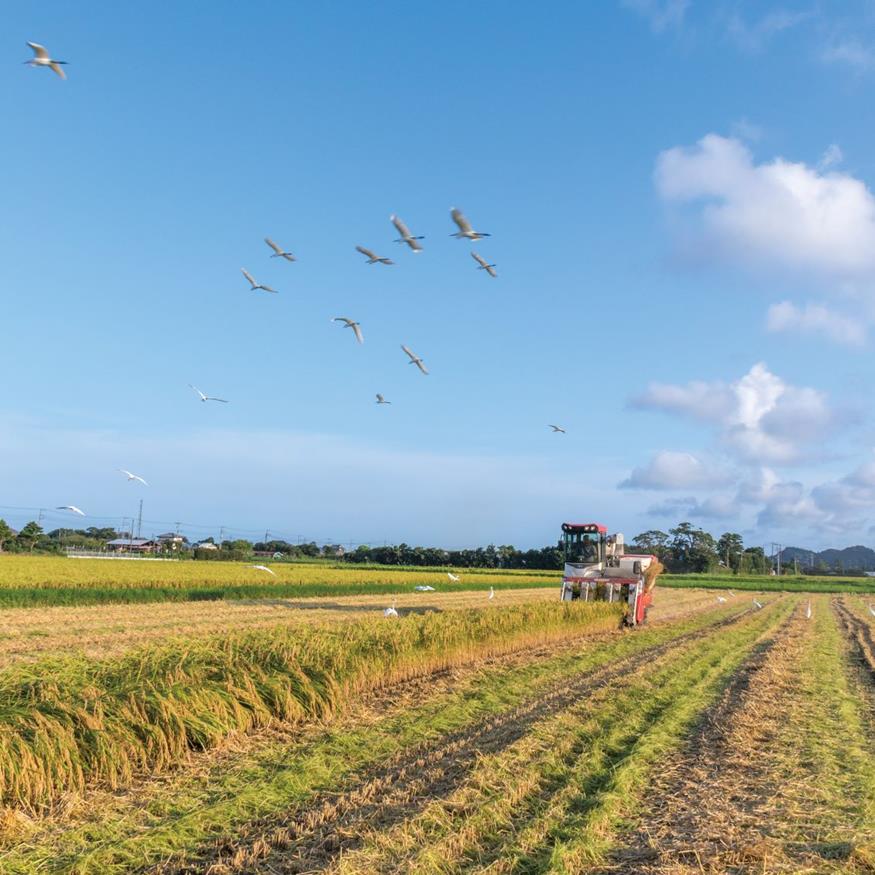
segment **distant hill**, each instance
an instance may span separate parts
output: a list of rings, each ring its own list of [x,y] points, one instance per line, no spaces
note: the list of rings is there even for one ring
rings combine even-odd
[[[822,564],[831,570],[840,571],[858,570],[865,571],[875,571],[875,550],[861,545],[856,545],[841,549],[829,549],[818,552],[795,547],[787,547],[782,552],[782,561],[783,565],[790,565],[797,559],[801,568],[809,568],[813,557],[814,565]]]

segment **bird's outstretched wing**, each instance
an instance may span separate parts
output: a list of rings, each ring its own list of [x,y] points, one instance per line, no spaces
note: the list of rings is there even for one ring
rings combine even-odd
[[[48,66],[63,80],[66,80],[66,75],[64,71],[60,65],[57,62],[51,61]]]
[[[223,403],[230,403],[225,399],[223,399],[215,397],[210,396],[206,396],[204,400],[209,400],[218,402]]]
[[[401,347],[405,354],[409,357],[411,361],[415,361],[417,357],[407,346],[402,344]]]
[[[363,337],[359,323],[353,322],[348,326],[352,328],[358,343],[363,344]]]
[[[187,384],[195,391],[202,401],[206,400],[207,396],[203,393],[197,387],[192,384]]]
[[[49,55],[47,49],[42,45],[31,42],[27,42],[27,45],[31,48],[34,53],[35,58],[42,60],[49,60]]]
[[[258,285],[256,281],[250,273],[245,269],[241,268],[241,272],[250,284],[254,287]]]
[[[373,251],[361,246],[355,246],[356,250],[370,259],[376,259],[377,257]]]
[[[453,208],[451,211],[451,217],[462,233],[472,233],[472,227],[466,218],[459,209]]]
[[[269,237],[264,238],[266,244],[278,255],[282,255],[283,253],[282,249]]]
[[[418,368],[424,375],[428,375],[429,373],[422,360],[417,358],[414,362]]]
[[[276,289],[266,285],[260,284],[256,287],[266,292],[274,293],[278,293]]]
[[[342,321],[348,326],[352,324],[354,321],[346,317],[333,317],[331,321]]]
[[[488,263],[477,253],[472,251],[470,254],[473,259],[479,264],[481,268],[485,269],[488,267]]]
[[[409,229],[403,221],[398,217],[393,215],[389,218],[402,238],[410,238],[411,236]]]

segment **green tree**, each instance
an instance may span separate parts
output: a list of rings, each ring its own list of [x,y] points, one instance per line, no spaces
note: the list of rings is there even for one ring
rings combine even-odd
[[[14,539],[15,534],[11,527],[6,522],[4,519],[0,519],[0,552],[3,552],[3,549],[6,543]]]
[[[44,534],[41,526],[35,521],[30,521],[20,531],[16,539],[21,546],[26,548],[29,552],[33,552],[34,547],[38,541]]]
[[[716,543],[711,535],[687,522],[683,522],[668,531],[672,541],[669,541],[671,570],[683,572],[706,572],[712,569],[717,563]]]
[[[734,573],[738,573],[741,561],[744,551],[743,540],[740,534],[726,532],[720,536],[716,546],[720,561],[724,562],[727,568],[731,569]]]
[[[668,543],[669,539],[669,535],[659,530],[649,530],[635,536],[632,542],[631,547],[637,552],[647,553],[655,555],[662,560],[669,551]]]

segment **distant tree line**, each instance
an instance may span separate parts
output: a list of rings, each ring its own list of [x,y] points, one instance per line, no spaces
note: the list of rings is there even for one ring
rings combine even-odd
[[[771,561],[765,554],[762,547],[744,547],[743,540],[739,533],[726,532],[716,539],[709,533],[685,521],[668,531],[650,530],[635,536],[631,545],[632,551],[650,553],[657,556],[671,573],[703,573],[712,572],[722,567],[735,574],[768,574],[771,568]]]

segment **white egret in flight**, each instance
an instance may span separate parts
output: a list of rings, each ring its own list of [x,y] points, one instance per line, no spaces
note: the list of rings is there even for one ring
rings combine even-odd
[[[44,46],[31,42],[26,43],[33,51],[34,57],[24,62],[27,65],[34,67],[42,66],[52,69],[62,80],[66,79],[66,75],[61,66],[68,62],[52,59]]]

